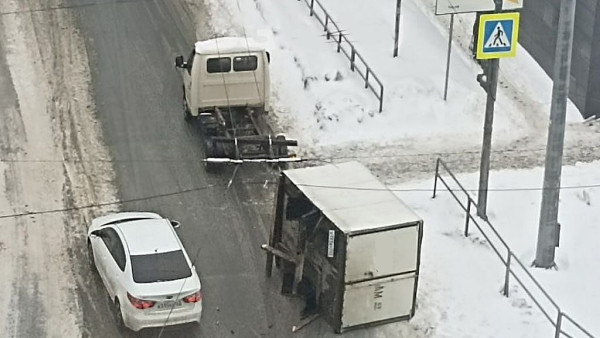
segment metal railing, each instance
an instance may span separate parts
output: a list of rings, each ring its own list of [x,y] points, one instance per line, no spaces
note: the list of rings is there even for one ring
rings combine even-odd
[[[327,40],[334,38],[337,46],[337,53],[341,52],[347,57],[350,62],[350,67],[353,72],[356,71],[365,82],[365,88],[370,89],[375,96],[379,101],[379,113],[383,108],[384,86],[377,76],[375,75],[362,56],[356,49],[354,45],[349,41],[347,37],[333,20],[329,14],[318,0],[304,0],[310,9],[310,16],[314,16],[321,25],[326,33]],[[376,89],[370,80],[373,79],[378,86]],[[320,9],[321,14],[317,13],[317,9]],[[332,25],[334,30],[329,29]],[[314,8],[316,3],[318,8]]]
[[[548,321],[554,326],[555,338],[563,336],[571,338],[574,337],[563,330],[563,324],[568,323],[578,330],[577,332],[591,338],[595,337],[591,334],[564,312],[561,309],[534,277],[526,266],[516,257],[514,253],[490,222],[489,220],[481,219],[494,236],[497,243],[495,246],[493,240],[482,228],[478,221],[471,213],[472,206],[477,210],[477,205],[469,194],[442,160],[438,158],[436,163],[435,178],[433,190],[433,198],[436,198],[437,186],[438,180],[442,182],[446,188],[466,213],[466,218],[464,232],[465,237],[469,237],[469,225],[470,221],[474,224],[501,261],[505,267],[505,271],[504,284],[502,292],[507,298],[509,295],[509,281],[511,274],[514,278],[540,310]],[[458,190],[452,189],[440,173],[441,168],[454,182],[459,188]],[[538,295],[542,295],[547,305],[543,306],[540,299],[535,297],[532,291],[524,283],[529,282]],[[466,206],[456,194],[462,192],[466,198]],[[501,246],[506,252],[505,256],[500,252],[497,246]],[[552,310],[556,311],[556,315],[552,316],[550,312]],[[516,262],[516,266],[511,263]]]

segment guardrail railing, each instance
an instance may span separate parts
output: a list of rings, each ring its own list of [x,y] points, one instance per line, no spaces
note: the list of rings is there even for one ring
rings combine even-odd
[[[555,338],[563,337],[581,337],[581,334],[591,338],[595,337],[564,312],[534,277],[526,266],[516,257],[514,253],[494,227],[488,220],[477,218],[470,213],[473,206],[476,211],[478,206],[473,199],[443,161],[439,157],[436,163],[435,178],[433,190],[433,198],[436,197],[438,179],[443,184],[466,213],[464,233],[465,238],[469,236],[469,222],[473,223],[502,262],[505,267],[505,278],[502,292],[507,298],[509,295],[509,280],[511,275],[523,289],[549,322],[553,325],[555,333]],[[566,332],[563,328],[564,323],[570,323],[572,328],[577,329],[579,335],[575,336]],[[442,175],[439,170],[441,169],[452,179],[454,183],[459,189],[452,189]],[[494,236],[493,239],[483,230],[477,219],[481,219]],[[462,193],[466,199],[466,207],[456,193]],[[498,245],[507,252],[504,256],[497,247]],[[532,293],[537,291],[537,294],[542,296],[544,300],[541,300]],[[524,284],[527,282],[534,287],[529,288]],[[546,301],[546,307],[541,303]],[[550,314],[553,309],[556,314]]]
[[[310,9],[310,16],[314,16],[321,25],[326,33],[327,40],[331,39],[335,39],[338,53],[342,52],[347,57],[350,62],[350,67],[353,72],[356,71],[362,78],[365,84],[365,88],[370,89],[371,91],[379,101],[379,113],[383,108],[384,86],[377,76],[373,73],[372,68],[368,66],[362,55],[358,52],[353,44],[349,41],[347,37],[333,20],[329,14],[318,0],[304,0]],[[377,89],[372,82],[372,79],[378,85]],[[330,28],[331,25],[334,29],[333,32]]]

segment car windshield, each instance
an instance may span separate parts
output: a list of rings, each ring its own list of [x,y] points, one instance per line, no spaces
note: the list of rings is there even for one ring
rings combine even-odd
[[[168,252],[143,255],[131,255],[131,263],[133,279],[136,283],[149,283],[174,280],[186,278],[191,276],[191,270],[183,253],[182,250]]]

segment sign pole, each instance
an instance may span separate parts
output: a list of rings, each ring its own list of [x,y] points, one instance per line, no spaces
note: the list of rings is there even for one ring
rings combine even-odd
[[[453,33],[454,18],[454,14],[453,13],[451,14],[450,23],[449,36],[448,47],[447,58],[446,73],[444,91],[444,101],[446,101],[447,97],[448,84],[449,76],[450,64],[451,52]]]
[[[557,220],[558,212],[561,174],[564,145],[566,106],[568,97],[574,28],[576,0],[563,0],[561,3],[558,26],[558,35],[556,47],[553,77],[553,86],[548,137],[546,153],[544,179],[536,254],[534,266],[544,268],[550,268],[554,266],[555,250],[559,243],[560,225]]]
[[[395,39],[394,46],[393,57],[397,57],[398,53],[399,39],[400,19],[401,11],[401,0],[397,0],[396,9],[395,33]]]
[[[494,113],[494,107],[496,98],[498,77],[499,62],[499,58],[494,58],[487,62],[487,72],[488,76],[486,90],[487,94],[486,109],[484,122],[483,139],[480,167],[480,173],[478,195],[478,202],[477,215],[483,219],[487,219],[486,208],[487,210],[487,199],[491,151],[492,132]],[[495,12],[498,13],[502,11],[502,0],[494,0],[495,4]],[[479,36],[479,40],[485,37]],[[513,43],[517,43],[515,40]]]

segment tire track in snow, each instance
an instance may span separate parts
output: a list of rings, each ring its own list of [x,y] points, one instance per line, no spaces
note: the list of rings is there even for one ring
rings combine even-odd
[[[7,72],[4,82],[0,80],[0,93],[9,93],[11,98],[0,100],[1,124],[0,157],[8,162],[0,163],[4,179],[0,184],[4,195],[0,195],[0,213],[7,214],[35,210],[57,209],[114,200],[113,177],[108,154],[102,145],[94,116],[94,107],[89,91],[88,60],[83,41],[75,29],[71,11],[55,11],[27,13],[26,9],[58,5],[58,1],[30,0],[26,3],[13,1],[0,3],[0,9],[4,12],[20,10],[20,14],[8,14],[0,18],[0,38],[5,41],[1,55],[6,54],[6,67],[0,59],[0,73]],[[0,319],[0,337],[81,337],[84,324],[80,295],[88,292],[90,283],[95,283],[86,265],[83,247],[87,221],[102,210],[84,210],[68,213],[5,219],[0,222],[0,241],[2,248],[0,259],[0,307],[11,310],[5,318]],[[51,162],[33,162],[47,159]]]

